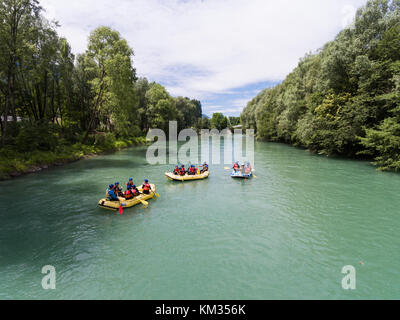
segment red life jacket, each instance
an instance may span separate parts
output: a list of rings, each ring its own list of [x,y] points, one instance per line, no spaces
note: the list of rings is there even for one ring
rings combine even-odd
[[[135,189],[133,189],[132,192],[133,196],[137,196],[138,195],[138,191]]]
[[[234,169],[239,169],[239,165],[238,164],[234,164]]]
[[[125,198],[127,199],[131,199],[133,197],[131,192],[127,190],[126,192],[125,190]]]
[[[146,183],[148,184],[144,184],[143,189],[145,191],[149,191],[151,188],[150,184]]]

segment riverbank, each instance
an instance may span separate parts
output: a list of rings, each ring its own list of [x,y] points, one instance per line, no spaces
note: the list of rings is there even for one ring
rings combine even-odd
[[[79,143],[68,146],[64,145],[57,148],[53,151],[41,151],[37,150],[32,152],[28,152],[22,153],[17,151],[10,147],[0,149],[0,180],[6,180],[21,176],[26,174],[38,172],[45,170],[51,167],[60,166],[104,153],[113,152],[135,145],[142,145],[146,144],[146,137],[136,137],[131,139],[117,140],[111,144],[103,145],[86,145]]]

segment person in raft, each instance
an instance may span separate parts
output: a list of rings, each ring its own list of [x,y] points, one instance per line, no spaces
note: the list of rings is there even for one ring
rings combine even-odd
[[[142,184],[143,194],[150,194],[150,193],[152,189],[151,190],[151,185],[149,184],[149,180],[146,179],[144,182],[143,186]]]
[[[176,166],[173,172],[175,175],[179,175],[180,173],[180,171],[179,166]]]
[[[125,199],[127,200],[131,200],[136,197],[140,195],[140,193],[136,186],[133,184],[131,185],[129,185],[127,190],[125,192]]]
[[[208,162],[204,162],[203,166],[202,167],[201,173],[205,173],[205,172],[209,171],[209,167],[207,163]]]
[[[125,191],[124,196],[124,197],[126,200],[130,200],[133,199],[133,195],[131,191],[131,187],[130,189]]]
[[[115,190],[115,186],[111,184],[110,186],[109,184],[109,189],[107,189],[107,199],[110,201],[119,201],[118,197],[117,196],[114,191]]]
[[[133,178],[130,178],[126,185],[126,191],[124,192],[124,196],[126,200],[130,200],[133,198],[132,189],[133,185],[134,187]]]
[[[250,163],[246,163],[245,172],[245,174],[250,174],[252,171],[252,167]]]
[[[188,175],[195,175],[195,168],[192,164],[188,170]]]
[[[127,189],[127,191],[131,190],[131,189],[134,185],[133,178],[130,178],[126,185]]]
[[[235,162],[234,167],[233,165],[233,169],[236,173],[238,171],[240,167],[239,166],[239,162]]]
[[[133,185],[131,189],[131,192],[135,198],[136,197],[139,196],[141,194],[137,187],[135,186],[137,185]]]
[[[186,172],[184,165],[183,164],[180,170],[180,174],[181,176],[185,176]]]
[[[114,192],[117,196],[121,196],[122,197],[123,195],[122,188],[120,188],[119,183],[120,182],[116,182],[114,188]]]

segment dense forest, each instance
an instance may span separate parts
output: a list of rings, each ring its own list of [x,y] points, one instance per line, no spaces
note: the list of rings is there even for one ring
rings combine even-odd
[[[83,155],[116,149],[136,143],[144,143],[148,128],[158,128],[167,130],[169,121],[173,120],[178,121],[179,128],[208,128],[212,125],[210,119],[202,115],[202,106],[200,101],[183,97],[172,97],[162,85],[137,77],[134,61],[134,51],[118,32],[107,27],[99,27],[91,32],[85,52],[75,56],[67,40],[57,34],[58,23],[47,20],[43,15],[43,9],[37,0],[1,0],[0,5],[0,116],[1,137],[0,144],[0,178],[33,169],[37,166],[78,159]]]
[[[320,154],[333,155],[343,155],[351,157],[370,157],[381,170],[400,171],[400,0],[370,0],[366,5],[358,10],[353,24],[339,33],[334,41],[328,43],[316,53],[306,55],[291,74],[278,86],[263,91],[249,103],[241,115],[241,121],[245,128],[255,128],[259,138],[271,141],[283,142],[305,147]]]

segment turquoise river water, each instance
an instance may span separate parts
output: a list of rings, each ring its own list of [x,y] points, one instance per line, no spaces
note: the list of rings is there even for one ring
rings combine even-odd
[[[130,148],[114,154],[100,156],[43,172],[0,183],[0,299],[400,299],[400,174],[378,172],[368,163],[313,155],[303,150],[279,144],[256,142],[256,179],[245,181],[232,180],[223,165],[211,165],[211,175],[208,180],[188,183],[171,183],[163,175],[171,166],[149,166],[145,160],[146,147]],[[147,177],[156,185],[161,198],[151,201],[147,209],[140,206],[126,210],[122,216],[97,207],[97,202],[104,195],[107,185],[118,180],[125,183],[130,176],[139,184]],[[43,290],[41,283],[43,275],[41,271],[46,264],[56,267],[56,290]],[[345,291],[342,287],[342,267],[352,265],[356,270],[356,290]]]

